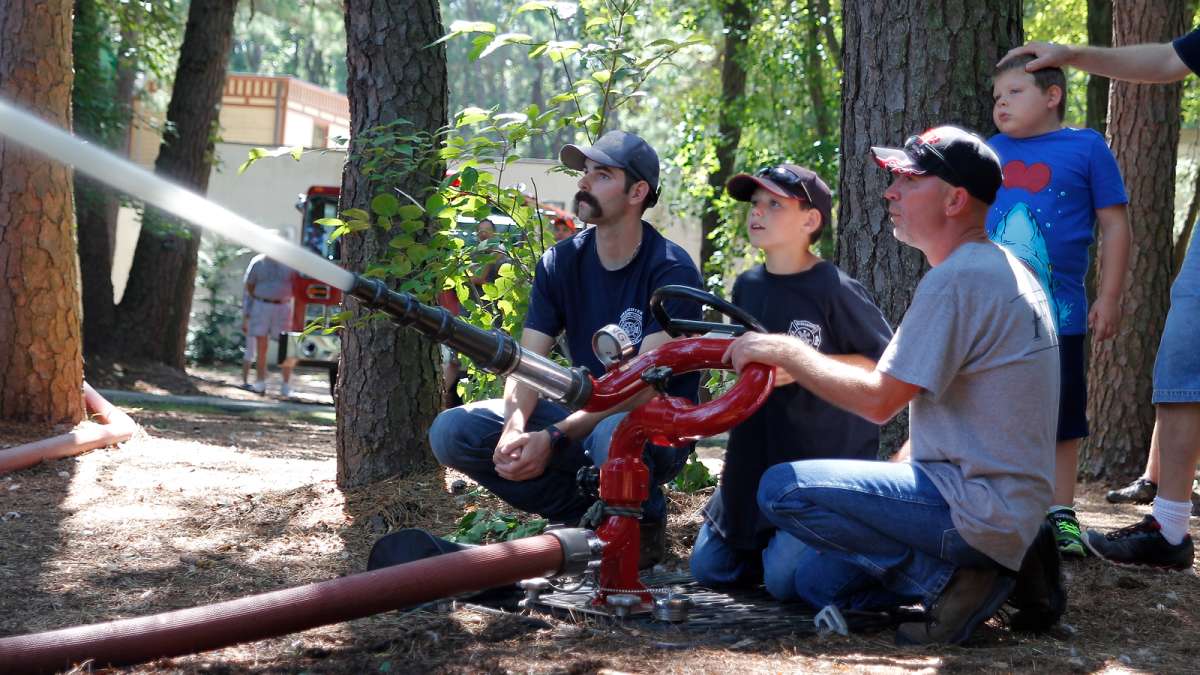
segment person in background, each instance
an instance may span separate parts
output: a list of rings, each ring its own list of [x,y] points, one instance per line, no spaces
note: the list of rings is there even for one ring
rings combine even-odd
[[[266,392],[268,341],[289,329],[292,311],[294,271],[260,253],[251,260],[244,277],[243,333],[255,343],[256,379],[250,389],[261,394]],[[292,366],[286,362],[281,365],[282,379],[280,394],[285,397],[291,394],[290,380],[292,373]]]
[[[1200,459],[1200,253],[1193,241],[1171,289],[1171,302],[1156,358],[1152,400],[1157,409],[1154,436],[1158,442],[1158,479],[1151,513],[1138,522],[1107,533],[1088,529],[1082,540],[1093,554],[1113,562],[1179,570],[1193,569],[1194,545],[1188,529],[1191,510],[1190,494],[1197,463]],[[1170,42],[1142,44],[1111,48],[1035,42],[1012,49],[1000,62],[1027,55],[1036,57],[1024,67],[1031,73],[1043,68],[1069,66],[1113,79],[1160,83],[1180,81],[1190,73],[1200,73],[1200,28]]]

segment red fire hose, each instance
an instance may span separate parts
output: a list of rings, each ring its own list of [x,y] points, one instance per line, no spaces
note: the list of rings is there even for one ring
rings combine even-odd
[[[35,465],[42,461],[77,455],[90,450],[115,444],[128,440],[137,429],[137,424],[122,411],[109,403],[89,385],[84,382],[83,389],[87,409],[101,426],[84,428],[38,441],[0,450],[0,475]]]
[[[214,604],[143,617],[0,639],[0,672],[53,672],[91,659],[95,666],[134,664],[165,657],[178,656],[271,637],[516,582],[522,579],[565,572],[576,573],[599,551],[598,543],[589,531],[569,529],[524,539],[474,548],[327,581]]]

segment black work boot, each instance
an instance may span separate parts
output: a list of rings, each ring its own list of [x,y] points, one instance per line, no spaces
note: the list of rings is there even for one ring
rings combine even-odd
[[[1015,583],[1014,577],[993,568],[958,568],[937,599],[927,613],[928,618],[925,622],[903,623],[897,628],[896,643],[902,645],[943,644],[959,644],[967,640],[978,626],[994,614],[1009,596]]]
[[[1040,633],[1050,629],[1059,621],[1067,606],[1067,595],[1062,581],[1060,556],[1056,541],[1053,524],[1044,521],[1024,558],[1008,603],[1017,610],[1009,622],[1013,630]]]

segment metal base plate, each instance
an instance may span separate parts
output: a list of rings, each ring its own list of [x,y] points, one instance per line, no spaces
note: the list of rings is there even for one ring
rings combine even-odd
[[[705,635],[718,643],[733,642],[749,637],[756,640],[799,634],[812,634],[818,632],[814,623],[816,611],[801,603],[782,603],[770,597],[762,587],[752,589],[716,590],[702,586],[689,574],[680,572],[666,572],[642,575],[642,581],[657,598],[669,591],[687,595],[693,602],[686,622],[670,623],[656,620],[646,607],[623,620],[615,617],[607,607],[592,605],[593,594],[584,590],[572,593],[557,592],[544,594],[529,608],[565,620],[582,621],[618,622],[667,635],[686,635],[690,640]],[[900,615],[883,612],[846,612],[846,620],[852,630],[868,630],[885,628],[900,620],[911,620],[911,614]]]

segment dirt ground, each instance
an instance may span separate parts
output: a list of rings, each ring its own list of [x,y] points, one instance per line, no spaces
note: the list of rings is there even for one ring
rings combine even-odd
[[[0,635],[13,635],[173,610],[327,579],[363,570],[369,545],[388,530],[420,526],[442,534],[450,532],[465,508],[446,486],[457,477],[438,470],[353,490],[340,490],[335,483],[334,427],[313,421],[128,408],[143,431],[120,446],[0,476]],[[1016,636],[994,619],[970,647],[897,648],[890,631],[848,637],[759,639],[750,632],[727,647],[684,648],[633,629],[547,619],[549,627],[536,628],[510,618],[443,606],[406,613],[396,612],[129,669],[136,673],[249,672],[396,673],[805,672],[1195,672],[1200,649],[1200,586],[1194,574],[1166,574],[1117,568],[1092,559],[1067,565],[1071,609],[1051,637]],[[197,370],[187,377],[121,368],[142,385],[90,372],[100,386],[257,397],[236,387],[241,375],[227,370]],[[671,566],[681,566],[699,525],[704,495],[671,494]],[[1104,528],[1126,524],[1148,508],[1104,504],[1102,486],[1083,486],[1079,508],[1084,524]],[[0,427],[0,448],[43,437],[53,430]]]

